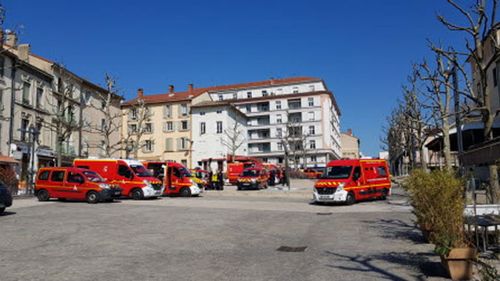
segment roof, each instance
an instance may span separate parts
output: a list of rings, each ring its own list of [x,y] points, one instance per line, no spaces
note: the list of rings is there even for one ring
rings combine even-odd
[[[13,158],[8,156],[0,155],[0,164],[19,164],[19,161],[18,161]]]
[[[163,103],[170,102],[187,101],[204,93],[209,92],[214,92],[236,90],[259,87],[273,86],[290,84],[317,81],[322,81],[321,79],[312,77],[289,77],[291,78],[271,79],[260,81],[226,85],[215,86],[200,88],[193,88],[192,91],[185,91],[181,92],[167,93],[148,95],[144,95],[143,99],[146,104]],[[138,99],[137,97],[124,103],[123,106],[127,106],[135,104]]]

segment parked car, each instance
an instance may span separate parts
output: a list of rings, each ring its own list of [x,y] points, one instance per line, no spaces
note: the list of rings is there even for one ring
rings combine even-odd
[[[309,179],[317,179],[321,177],[323,173],[320,171],[319,171],[312,169],[308,168],[303,171],[304,175]]]
[[[12,204],[12,197],[10,192],[6,185],[2,182],[0,180],[0,214],[2,214],[5,210],[6,208],[11,206]]]
[[[121,195],[121,189],[117,188],[112,188],[100,175],[93,171],[85,169],[70,167],[51,167],[49,168],[43,168],[39,169],[35,182],[35,194],[40,201],[47,201],[51,198],[74,200],[84,200],[92,204],[102,201],[110,201]]]
[[[313,193],[313,200],[316,202],[343,202],[347,204],[352,204],[357,201],[369,199],[384,199],[391,194],[391,187],[390,176],[387,161],[379,159],[356,159],[352,160],[334,160],[328,163],[325,174],[315,183],[315,187]]]

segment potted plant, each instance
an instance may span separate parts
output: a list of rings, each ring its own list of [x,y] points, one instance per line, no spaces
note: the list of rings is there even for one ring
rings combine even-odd
[[[410,177],[406,186],[417,217],[417,222],[424,231],[428,231],[429,241],[436,245],[435,252],[440,255],[443,265],[447,270],[453,280],[468,280],[472,278],[472,268],[473,262],[476,256],[476,250],[470,247],[470,244],[464,231],[464,221],[463,210],[464,206],[463,189],[463,182],[452,173],[447,171],[435,171],[428,173],[421,171],[415,171]]]

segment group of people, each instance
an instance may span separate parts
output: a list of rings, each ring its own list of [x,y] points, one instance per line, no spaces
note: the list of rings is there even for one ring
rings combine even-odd
[[[206,189],[217,190],[224,190],[224,175],[222,171],[220,169],[215,173],[210,170],[208,173],[208,178],[207,185]]]

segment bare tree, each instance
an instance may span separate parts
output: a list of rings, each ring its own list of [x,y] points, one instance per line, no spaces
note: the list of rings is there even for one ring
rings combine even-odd
[[[498,0],[476,0],[474,5],[469,8],[465,8],[459,4],[452,0],[446,0],[462,17],[464,23],[455,23],[450,21],[443,16],[438,16],[438,20],[450,31],[456,31],[462,33],[465,37],[465,50],[461,51],[449,50],[445,50],[435,47],[433,49],[449,59],[465,77],[466,90],[461,92],[473,104],[472,111],[480,113],[481,120],[484,125],[483,136],[486,142],[493,139],[493,124],[498,112],[493,110],[491,102],[491,94],[488,90],[488,72],[490,68],[499,58],[499,44],[497,36],[497,31],[499,26],[496,20],[496,12],[498,4]],[[489,165],[489,172],[490,194],[494,203],[498,202],[497,194],[500,194],[497,165],[493,163]],[[473,79],[474,84],[468,79],[464,66],[465,62],[469,62],[472,67]],[[477,85],[476,91],[471,90],[473,84]],[[484,43],[491,42],[488,46]]]
[[[231,162],[233,162],[237,150],[245,143],[244,132],[243,128],[239,122],[235,121],[233,125],[230,129],[225,129],[223,135],[220,140],[222,145],[223,145],[228,149],[231,151]]]
[[[99,135],[103,138],[103,146],[100,144],[89,144],[89,146],[102,149],[102,155],[107,158],[111,158],[112,157],[124,149],[124,144],[123,140],[120,136],[120,130],[121,132],[123,113],[120,109],[113,110],[116,104],[120,102],[121,98],[116,92],[115,81],[109,74],[105,74],[106,92],[97,91],[97,104],[91,103],[90,107],[98,111],[103,117],[101,124],[89,124],[89,128],[91,133]]]
[[[128,109],[126,115],[132,123],[128,124],[128,130],[122,137],[121,142],[126,152],[126,158],[129,158],[131,153],[135,158],[138,158],[138,151],[144,147],[145,143],[144,134],[148,133],[148,130],[152,129],[146,125],[150,120],[152,115],[143,98],[138,98]],[[148,139],[148,141],[153,141],[152,139]]]

